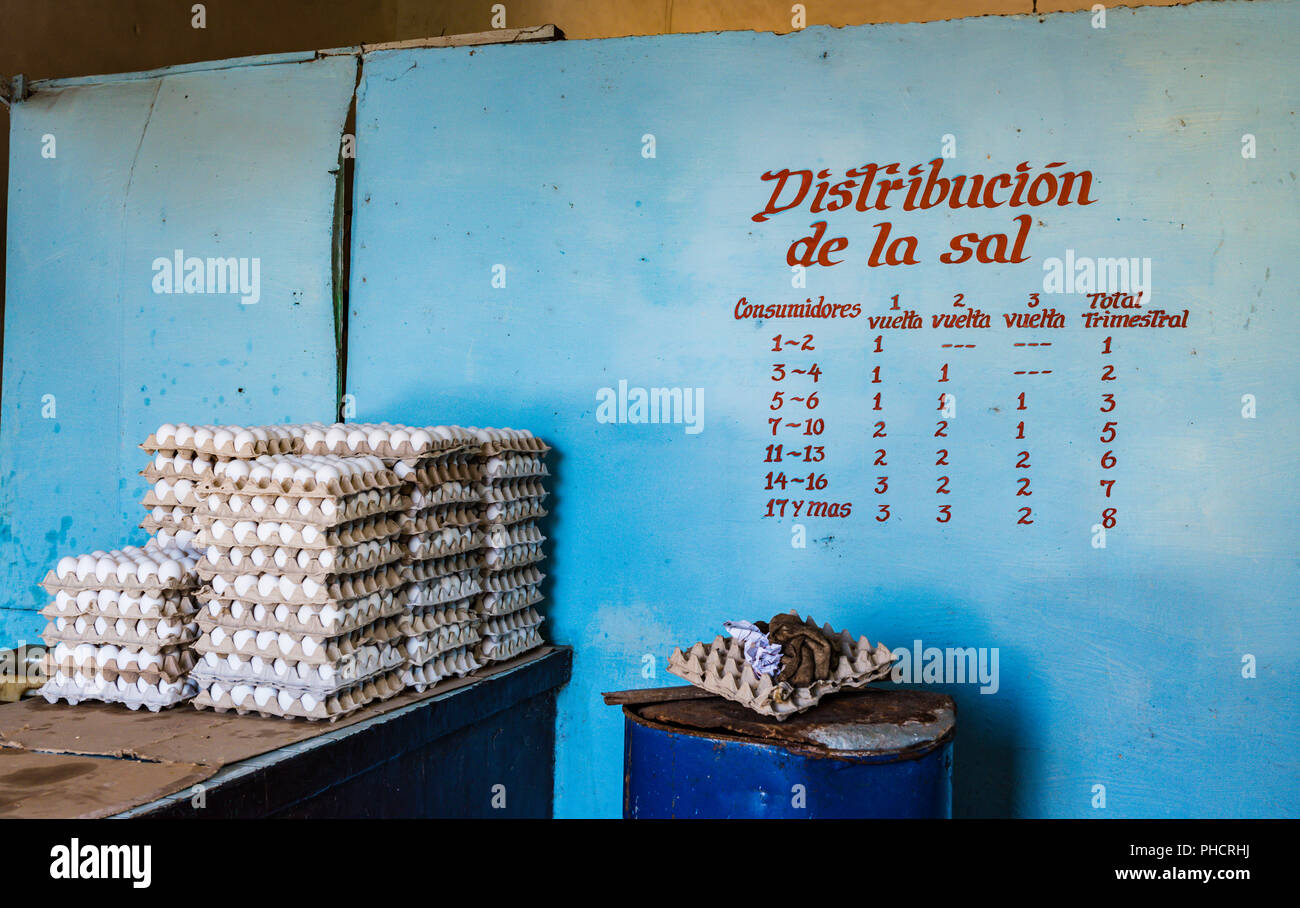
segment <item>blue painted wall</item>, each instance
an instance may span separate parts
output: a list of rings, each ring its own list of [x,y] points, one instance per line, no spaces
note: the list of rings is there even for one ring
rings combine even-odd
[[[44,623],[34,611],[45,601],[36,583],[60,555],[142,541],[144,480],[136,475],[148,458],[137,446],[159,424],[166,421],[252,423],[329,419],[336,409],[337,383],[330,254],[339,142],[355,82],[355,57],[332,57],[313,62],[256,65],[42,90],[12,108],[6,319],[0,440],[0,646],[35,640]],[[260,258],[261,300],[248,306],[232,295],[158,295],[152,288],[154,258],[171,256],[179,248],[188,256]],[[55,157],[44,156],[51,135]]]
[[[620,805],[621,722],[599,691],[668,682],[661,665],[672,646],[712,636],[726,617],[761,617],[791,606],[897,646],[998,647],[1001,689],[987,696],[958,684],[955,813],[1081,816],[1300,814],[1295,673],[1296,542],[1295,219],[1296,4],[1264,2],[1111,12],[1103,31],[1085,14],[800,32],[786,37],[742,33],[369,54],[361,86],[348,381],[362,419],[530,426],[557,446],[549,635],[577,646],[574,681],[561,696],[556,811],[565,816],[616,815]],[[1054,335],[1053,373],[1034,385],[1035,526],[1015,527],[1013,408],[1022,381],[1008,374],[1029,356],[1005,330],[988,334],[958,362],[951,525],[936,526],[930,425],[943,339],[934,332],[887,341],[895,520],[877,526],[867,457],[869,336],[864,325],[816,326],[831,475],[859,510],[850,521],[809,521],[810,547],[792,549],[789,521],[760,520],[771,336],[790,327],[734,322],[735,299],[797,303],[810,293],[883,311],[894,292],[925,313],[949,311],[954,292],[997,317],[1042,287],[1041,261],[1070,249],[1080,255],[1152,257],[1157,304],[1193,314],[1187,331],[1114,332],[1122,412],[1117,495],[1122,520],[1102,550],[1090,544],[1099,513],[1099,337],[1072,326]],[[1099,204],[1037,212],[1026,265],[941,267],[933,257],[954,232],[1006,229],[1006,211],[895,216],[896,226],[917,234],[930,262],[904,273],[864,267],[871,218],[841,211],[830,222],[852,240],[850,260],[793,291],[784,248],[811,218],[792,214],[760,226],[749,219],[767,197],[758,174],[782,166],[831,168],[936,158],[945,133],[958,139],[955,172],[1003,172],[1022,162],[1066,161],[1096,173]],[[704,388],[705,430],[597,423],[596,391],[618,384]],[[1258,395],[1258,419],[1240,417],[1245,393]],[[1242,159],[1242,134],[1257,136],[1258,158]],[[1257,660],[1258,678],[1242,678],[1243,655]],[[644,134],[656,136],[656,158],[641,156]],[[490,284],[496,264],[505,265],[506,287]]]

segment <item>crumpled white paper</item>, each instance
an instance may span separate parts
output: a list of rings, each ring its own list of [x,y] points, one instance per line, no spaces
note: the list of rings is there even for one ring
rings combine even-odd
[[[759,630],[752,622],[743,621],[725,621],[723,627],[732,637],[740,640],[743,644],[746,661],[751,665],[756,674],[774,675],[779,673],[782,654],[781,644],[771,643],[766,635]]]

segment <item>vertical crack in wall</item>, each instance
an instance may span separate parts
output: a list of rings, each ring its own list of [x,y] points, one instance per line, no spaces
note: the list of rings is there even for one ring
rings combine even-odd
[[[339,142],[339,167],[337,171],[333,230],[332,263],[336,369],[337,380],[335,419],[345,421],[345,396],[347,392],[348,326],[350,307],[351,245],[356,138],[356,116],[357,94],[362,76],[363,54],[356,53],[357,62],[352,96]]]

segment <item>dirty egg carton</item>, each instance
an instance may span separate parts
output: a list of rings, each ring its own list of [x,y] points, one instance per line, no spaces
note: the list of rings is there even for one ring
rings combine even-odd
[[[475,527],[449,527],[442,529],[402,537],[402,543],[407,558],[411,560],[422,561],[456,555],[475,550],[481,547],[484,541],[484,534]]]
[[[420,665],[410,665],[402,672],[401,679],[405,686],[421,693],[441,681],[451,677],[462,677],[482,667],[485,663],[479,659],[472,647],[463,647],[443,653]]]
[[[185,679],[198,658],[189,646],[176,646],[157,649],[135,649],[108,644],[81,643],[75,644],[59,642],[47,654],[47,666],[51,676],[71,680],[77,677],[93,679],[98,676],[103,680],[115,682],[120,677],[133,684],[142,677],[151,685],[161,681],[177,681]]]
[[[477,505],[451,505],[453,506],[434,507],[427,510],[405,512],[400,518],[401,532],[405,535],[414,535],[448,528],[469,527],[478,526],[481,521],[481,513]]]
[[[79,677],[53,677],[38,690],[38,694],[52,704],[62,700],[74,705],[84,701],[97,701],[123,704],[132,709],[146,708],[154,712],[166,707],[173,706],[194,696],[198,685],[190,679],[150,683],[143,677],[129,683],[124,676],[110,682],[106,677],[85,678]]]
[[[400,595],[408,608],[432,607],[454,602],[475,596],[482,590],[477,573],[473,571],[446,574],[435,578],[407,583]]]
[[[711,644],[697,643],[686,652],[676,648],[669,660],[668,670],[699,687],[739,703],[759,713],[782,719],[815,706],[823,696],[845,688],[859,688],[888,675],[892,667],[893,656],[883,644],[872,647],[864,636],[854,640],[847,630],[836,633],[828,623],[820,628],[810,617],[804,621],[806,627],[820,631],[834,646],[840,657],[832,678],[797,687],[765,674],[757,675],[745,658],[743,642],[719,635]]]
[[[412,427],[385,423],[338,423],[330,425],[316,423],[305,426],[303,436],[305,452],[317,454],[356,455],[372,455],[385,458],[415,458],[473,444],[475,439],[471,431],[455,426]]]
[[[322,698],[309,691],[297,691],[268,684],[228,684],[217,681],[207,683],[193,700],[195,707],[222,712],[233,711],[240,715],[253,714],[269,717],[300,718],[312,720],[334,720],[347,715],[370,703],[392,697],[402,690],[401,671],[396,670],[356,684]]]
[[[198,608],[191,591],[166,591],[156,595],[146,592],[110,589],[70,591],[59,590],[54,599],[40,612],[47,618],[69,618],[81,615],[92,615],[113,618],[168,618],[192,614]]]
[[[192,425],[182,424],[162,424],[141,446],[145,451],[185,451],[225,457],[247,458],[271,454],[299,453],[303,447],[304,427],[291,425],[278,426]]]
[[[403,564],[400,569],[402,578],[409,583],[429,581],[451,574],[461,574],[471,571],[477,571],[481,567],[478,549],[469,552],[407,563]]]
[[[383,488],[332,497],[254,492],[250,493],[207,492],[202,506],[194,514],[212,517],[316,524],[320,526],[333,526],[388,512],[405,510],[409,505],[409,498],[397,488]],[[193,528],[198,528],[197,516],[192,522]]]
[[[511,589],[488,593],[481,596],[478,601],[478,608],[481,615],[488,616],[503,616],[541,602],[543,598],[538,585],[531,584]]]
[[[208,546],[196,569],[205,580],[218,574],[232,580],[238,574],[251,571],[273,573],[285,576],[322,578],[328,576],[354,573],[392,563],[402,558],[405,551],[396,536],[347,546],[314,549],[283,546]]]
[[[384,619],[343,634],[331,636],[272,629],[260,630],[249,628],[234,629],[218,626],[204,629],[194,646],[200,654],[216,653],[221,656],[237,655],[315,664],[337,663],[350,657],[362,646],[379,642],[385,642],[402,636],[394,625],[390,629]]]
[[[527,452],[543,454],[550,450],[549,446],[526,430],[516,430],[509,428],[470,428],[478,445],[479,452],[487,457],[503,452]]]
[[[520,545],[513,545],[501,548],[486,548],[482,550],[483,569],[488,572],[498,572],[521,567],[541,562],[545,557],[540,543],[531,543]]]
[[[544,641],[536,626],[529,626],[497,636],[485,636],[476,649],[477,656],[484,661],[504,661],[542,645]]]
[[[466,625],[478,622],[478,615],[471,600],[465,599],[445,605],[421,606],[413,608],[398,617],[397,624],[402,633],[409,637],[430,633],[446,626],[457,625]]]
[[[249,460],[234,460],[215,463],[211,476],[202,481],[206,490],[226,492],[270,492],[312,497],[336,497],[361,491],[395,486],[401,482],[396,473],[389,469],[379,457],[367,456],[305,455],[268,455]]]
[[[485,524],[507,526],[526,521],[532,521],[546,516],[548,512],[543,506],[539,498],[525,498],[511,501],[490,503],[482,509],[482,519]]]
[[[52,645],[57,642],[78,642],[106,643],[121,646],[148,648],[166,647],[189,642],[197,638],[199,628],[196,622],[180,618],[143,618],[133,619],[88,615],[80,615],[72,617],[52,617],[41,634],[46,643]]]
[[[500,593],[530,586],[535,587],[543,581],[546,575],[536,567],[531,565],[526,567],[499,571],[483,575],[480,582],[487,593]]]
[[[383,590],[358,599],[337,603],[295,605],[283,604],[269,604],[239,600],[208,600],[195,618],[203,631],[222,626],[229,631],[241,629],[284,631],[322,637],[336,636],[373,623],[381,619],[401,615],[406,607],[400,594],[392,590]]]
[[[197,559],[192,551],[177,548],[139,547],[131,546],[109,552],[97,551],[79,556],[64,556],[42,581],[42,585],[52,596],[61,591],[75,592],[86,590],[114,589],[159,594],[163,591],[193,588],[200,581],[195,570]]]
[[[393,589],[402,585],[403,579],[396,567],[386,566],[353,574],[316,578],[309,576],[301,578],[267,572],[252,572],[229,576],[221,574],[212,576],[209,581],[211,595],[205,598],[248,599],[266,603],[286,603],[290,604],[319,603],[356,599],[384,589]]]
[[[489,617],[484,620],[481,625],[481,632],[484,638],[502,636],[530,627],[538,627],[546,620],[535,608],[527,607],[504,615]]]
[[[507,479],[489,483],[480,483],[476,488],[479,498],[486,503],[503,503],[517,501],[523,499],[535,499],[539,501],[545,498],[548,493],[543,483],[535,478],[525,478],[521,479]]]
[[[195,515],[199,528],[192,540],[193,548],[204,549],[211,546],[246,547],[271,545],[300,549],[322,549],[343,547],[396,536],[402,527],[395,515],[384,513],[327,527],[314,524],[262,519],[234,519]]]
[[[139,474],[152,483],[162,479],[187,479],[194,481],[210,478],[214,466],[221,458],[199,454],[189,451],[168,451],[160,450],[155,453],[152,461]]]
[[[401,650],[409,666],[422,665],[445,653],[477,644],[482,639],[478,628],[472,623],[441,626],[425,633],[406,637],[401,644]]]
[[[191,675],[203,687],[215,682],[230,686],[242,683],[267,685],[299,691],[310,691],[322,697],[402,667],[405,661],[400,648],[389,644],[373,644],[359,647],[357,651],[338,663],[315,664],[289,661],[281,658],[265,659],[257,656],[247,657],[237,654],[222,656],[215,653],[205,653]]]

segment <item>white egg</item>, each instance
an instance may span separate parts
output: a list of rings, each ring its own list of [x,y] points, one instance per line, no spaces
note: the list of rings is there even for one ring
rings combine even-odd
[[[235,450],[234,439],[235,441],[235,433],[228,428],[221,428],[213,432],[211,440],[212,444],[216,451],[224,453],[233,453]]]
[[[59,560],[56,569],[56,577],[61,580],[76,574],[78,561],[76,557],[72,556],[65,556]]]
[[[325,437],[328,450],[336,452],[345,449],[347,442],[348,434],[346,430],[339,426],[334,426],[327,431]]]
[[[193,436],[193,447],[197,449],[211,449],[213,442],[213,430],[208,426],[195,428]]]
[[[433,445],[433,437],[429,432],[423,429],[416,429],[411,431],[410,436],[410,442],[414,450],[418,451],[422,451]]]
[[[84,581],[95,574],[98,557],[93,555],[83,555],[78,557],[75,574],[78,581]]]
[[[168,442],[173,441],[177,430],[177,426],[170,424],[164,424],[159,426],[155,433],[155,439],[159,446],[166,446]]]

